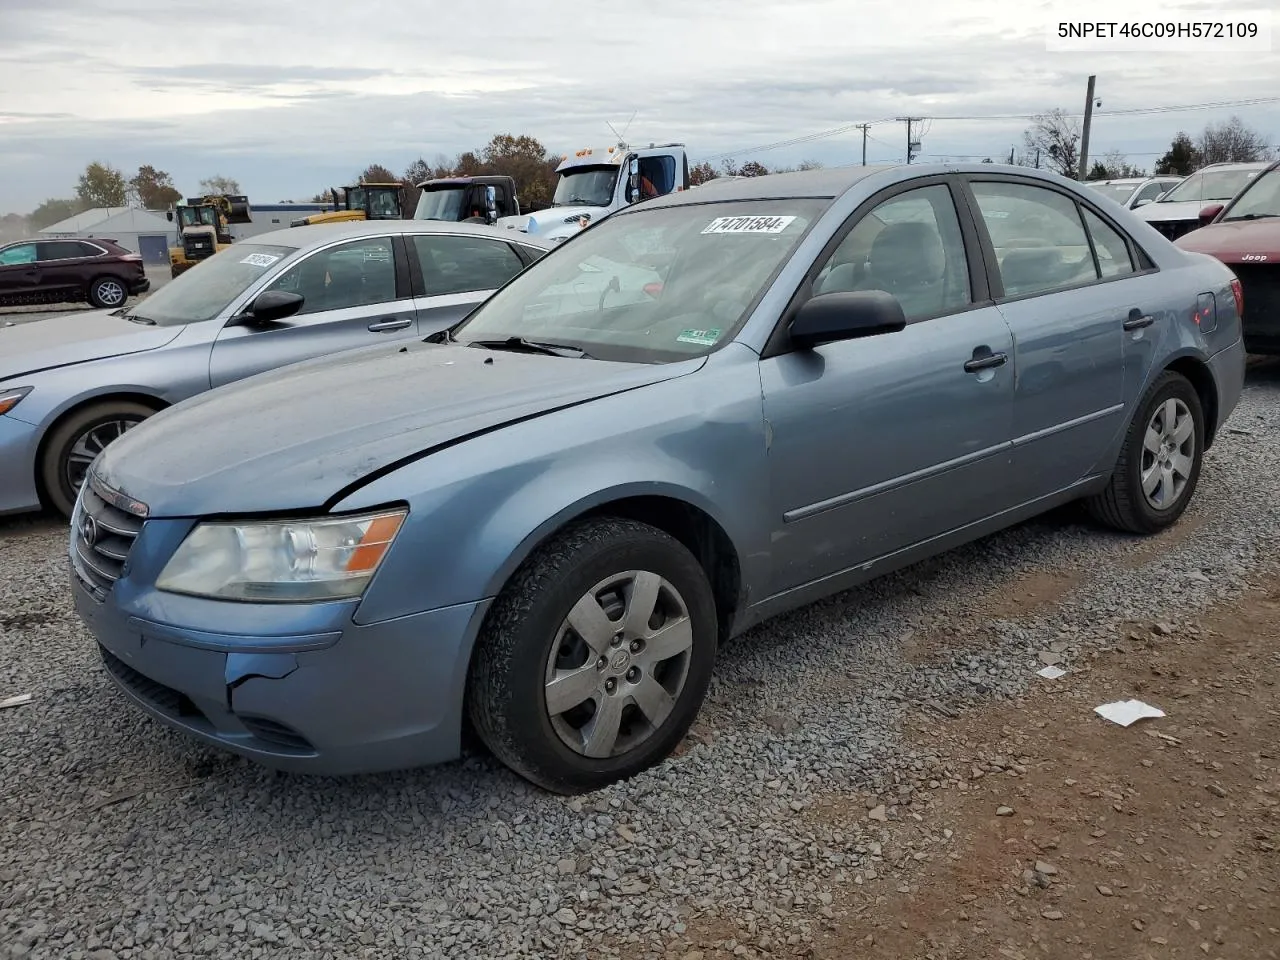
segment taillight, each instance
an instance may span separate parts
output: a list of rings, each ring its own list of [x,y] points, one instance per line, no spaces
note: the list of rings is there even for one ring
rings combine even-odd
[[[1242,285],[1238,278],[1233,277],[1230,283],[1235,302],[1238,317],[1243,318],[1244,299]]]
[[[663,288],[663,284],[660,282],[651,282],[644,285],[643,288],[644,293],[653,298],[658,298],[662,292]]]

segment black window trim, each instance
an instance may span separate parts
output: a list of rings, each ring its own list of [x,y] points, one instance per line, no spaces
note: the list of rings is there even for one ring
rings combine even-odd
[[[989,288],[995,303],[1002,304],[1078,290],[1101,284],[1112,283],[1141,276],[1159,273],[1160,269],[1130,233],[1097,205],[1067,188],[1035,177],[1026,177],[1005,173],[968,172],[960,175],[962,189],[968,198],[982,245],[987,268]],[[1078,218],[1093,250],[1093,241],[1079,208],[1084,207],[1118,232],[1126,242],[1134,269],[1131,273],[1104,278],[1100,277],[1052,289],[1010,297],[1004,295],[1003,281],[999,274],[997,257],[972,187],[973,183],[1001,183],[1042,188],[1064,196],[1076,205]],[[1095,272],[1099,273],[1095,254]]]
[[[760,355],[762,360],[792,352],[788,331],[795,314],[803,304],[813,297],[813,285],[819,273],[840,245],[865,217],[884,203],[902,194],[926,187],[942,185],[948,187],[960,227],[969,276],[970,302],[967,306],[951,309],[909,320],[908,324],[924,323],[943,317],[955,316],[992,306],[986,266],[986,251],[981,247],[968,198],[956,174],[931,174],[904,180],[881,189],[857,206],[814,259],[781,314]]]

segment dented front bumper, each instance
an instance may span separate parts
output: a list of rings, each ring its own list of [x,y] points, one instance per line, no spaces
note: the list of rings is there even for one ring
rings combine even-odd
[[[158,720],[208,744],[227,749],[276,769],[328,775],[363,773],[427,765],[454,759],[460,752],[463,694],[467,659],[487,603],[464,604],[376,623],[358,624],[352,619],[359,601],[316,604],[263,604],[231,603],[165,594],[151,586],[173,541],[185,534],[185,522],[151,521],[137,539],[126,572],[100,601],[73,574],[71,578],[77,611],[97,641],[107,674],[134,703]],[[212,623],[226,632],[209,632]]]

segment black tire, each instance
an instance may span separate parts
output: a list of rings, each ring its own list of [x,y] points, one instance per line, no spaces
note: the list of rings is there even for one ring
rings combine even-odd
[[[128,285],[125,281],[115,276],[104,275],[94,278],[91,282],[88,289],[88,299],[92,306],[99,309],[112,309],[123,307],[129,298]]]
[[[604,518],[576,523],[534,552],[512,577],[489,612],[470,665],[466,696],[468,714],[477,735],[499,760],[532,783],[559,794],[585,793],[632,776],[664,760],[683,738],[699,712],[712,676],[718,633],[714,596],[701,565],[683,545],[661,530],[632,520]],[[570,749],[556,731],[546,706],[545,678],[553,643],[571,608],[603,579],[631,570],[655,572],[677,590],[688,612],[692,633],[684,684],[666,718],[630,751],[597,760]]]
[[[138,423],[157,412],[151,407],[132,401],[106,401],[77,411],[56,424],[45,442],[38,467],[41,484],[48,504],[69,520],[78,491],[68,475],[68,463],[74,448],[81,438],[98,428],[116,421]]]
[[[1182,515],[1193,497],[1202,467],[1205,436],[1203,408],[1198,394],[1188,379],[1176,372],[1167,370],[1153,382],[1140,404],[1126,434],[1124,444],[1107,488],[1086,501],[1086,507],[1095,520],[1120,531],[1139,534],[1154,534],[1174,524]],[[1192,466],[1184,487],[1170,506],[1161,510],[1149,502],[1143,492],[1141,479],[1146,430],[1157,410],[1169,400],[1181,401],[1190,412],[1193,424]]]

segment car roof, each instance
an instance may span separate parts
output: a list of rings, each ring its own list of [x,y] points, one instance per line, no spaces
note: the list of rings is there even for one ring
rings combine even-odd
[[[952,174],[980,174],[1011,175],[1058,184],[1069,184],[1083,188],[1084,184],[1041,169],[1001,164],[968,162],[945,164],[915,164],[855,165],[709,181],[692,190],[681,191],[645,201],[641,206],[647,208],[746,200],[815,198],[833,200],[858,185],[862,181],[876,175],[911,172],[914,178]]]
[[[1195,172],[1203,172],[1209,170],[1258,169],[1262,169],[1271,165],[1272,161],[1265,161],[1233,162],[1219,162],[1206,165]]]
[[[353,239],[400,234],[436,233],[516,240],[527,245],[551,249],[555,244],[537,236],[514,232],[492,225],[431,220],[374,220],[324,223],[284,228],[251,236],[237,242],[237,244],[266,244],[308,249],[337,240]]]

